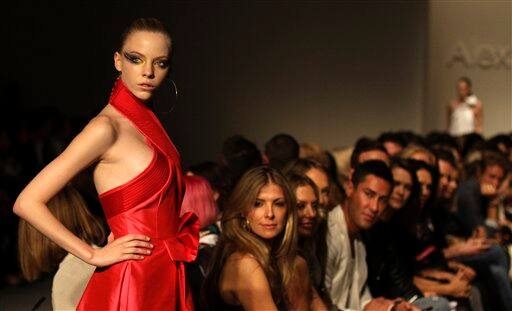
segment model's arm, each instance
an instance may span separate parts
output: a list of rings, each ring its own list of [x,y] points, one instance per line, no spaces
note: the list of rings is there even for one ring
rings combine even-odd
[[[266,276],[263,270],[257,261],[251,256],[245,255],[238,259],[228,260],[228,264],[232,264],[236,265],[235,274],[234,279],[232,276],[233,286],[233,291],[238,301],[243,307],[244,310],[278,310],[273,300],[271,290]]]
[[[479,99],[474,109],[475,117],[475,132],[481,134],[483,133],[483,106],[481,101]]]
[[[122,260],[133,259],[142,259],[140,254],[148,251],[139,247],[149,247],[149,238],[139,235],[129,235],[116,240],[101,249],[95,249],[77,237],[53,216],[45,204],[62,189],[75,175],[88,166],[102,159],[104,154],[116,140],[116,130],[108,117],[100,116],[93,119],[84,129],[70,144],[65,151],[43,169],[25,188],[17,198],[13,209],[16,214],[27,221],[43,234],[70,253],[90,264],[98,266],[106,266]]]

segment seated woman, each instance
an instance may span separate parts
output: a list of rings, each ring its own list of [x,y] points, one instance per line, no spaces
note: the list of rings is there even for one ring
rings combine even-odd
[[[277,171],[268,167],[257,167],[245,173],[235,187],[227,201],[222,216],[222,233],[215,250],[203,290],[204,308],[212,310],[269,310],[288,309],[299,310],[322,309],[323,305],[317,305],[318,299],[314,300],[306,261],[297,255],[296,240],[297,242],[295,201],[284,177]]]
[[[323,272],[322,265],[317,255],[317,244],[314,236],[317,231],[320,220],[319,210],[319,194],[318,189],[313,181],[305,175],[292,174],[287,174],[287,179],[290,187],[295,196],[297,207],[297,217],[298,247],[300,255],[306,259],[309,269],[310,277],[313,287],[313,299],[320,299],[318,292],[324,292]]]

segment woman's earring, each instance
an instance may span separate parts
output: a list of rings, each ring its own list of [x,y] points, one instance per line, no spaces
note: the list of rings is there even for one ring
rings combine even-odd
[[[242,223],[242,226],[244,230],[249,231],[250,231],[250,223],[248,219],[246,217],[245,219]]]

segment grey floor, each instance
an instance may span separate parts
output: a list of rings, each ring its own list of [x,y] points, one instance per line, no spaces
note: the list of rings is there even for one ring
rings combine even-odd
[[[51,275],[35,282],[14,287],[4,287],[0,288],[0,311],[10,311],[12,310],[17,311],[34,310],[41,311],[52,310],[51,305]]]

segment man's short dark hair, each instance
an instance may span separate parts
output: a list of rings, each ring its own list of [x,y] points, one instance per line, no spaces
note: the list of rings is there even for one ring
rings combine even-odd
[[[269,162],[269,166],[279,170],[282,170],[286,164],[295,159],[299,158],[299,151],[300,147],[298,143],[291,135],[285,134],[278,134],[271,138],[265,145],[265,154],[268,158]]]
[[[359,158],[362,153],[376,150],[381,151],[387,154],[387,152],[383,145],[378,141],[376,140],[365,137],[363,137],[358,140],[355,145],[354,149],[352,153],[350,162],[351,166],[351,168],[355,168],[359,163]]]
[[[395,143],[399,145],[403,148],[405,148],[407,144],[401,135],[395,132],[384,132],[379,136],[377,140],[382,144],[384,144],[386,142],[391,142]]]
[[[393,178],[392,173],[388,166],[384,162],[376,160],[369,160],[356,166],[353,174],[352,175],[352,182],[355,189],[361,182],[363,182],[368,175],[373,175],[384,180],[392,187],[393,183]]]
[[[249,169],[262,165],[262,159],[261,154],[256,145],[239,134],[234,136],[230,137],[223,142],[222,153],[224,163],[235,177],[235,179],[242,176]]]
[[[431,148],[454,148],[458,150],[459,146],[458,146],[456,138],[450,135],[449,133],[445,132],[436,131],[432,131],[426,136],[425,141],[425,145]]]

